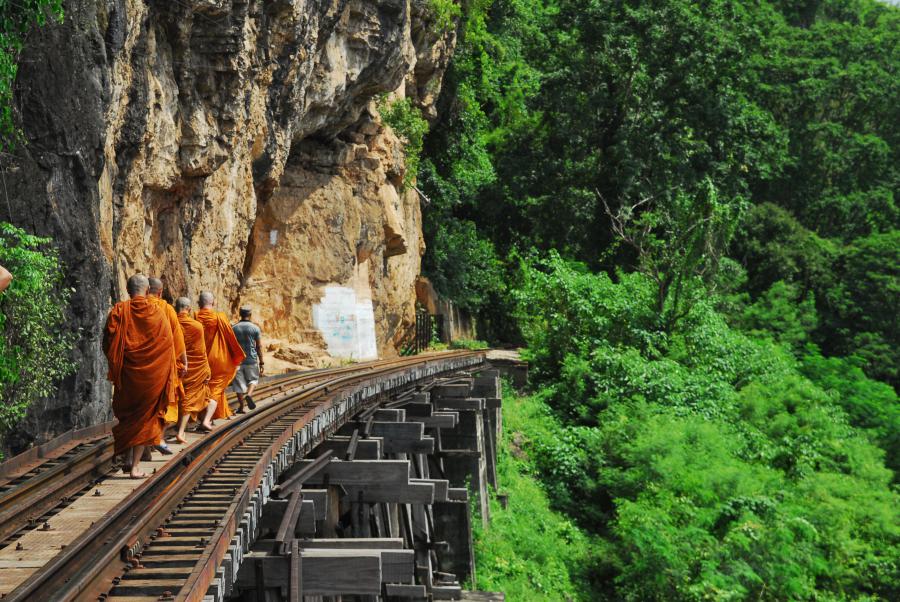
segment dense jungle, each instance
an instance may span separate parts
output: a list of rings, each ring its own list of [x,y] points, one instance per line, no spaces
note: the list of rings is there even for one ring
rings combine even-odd
[[[900,597],[898,473],[900,469],[900,406],[897,399],[900,298],[900,235],[896,200],[900,178],[900,9],[869,0],[733,1],[500,1],[471,3],[461,18],[461,41],[451,65],[439,123],[425,136],[418,181],[427,198],[425,272],[441,291],[480,316],[485,337],[526,346],[534,392],[507,412],[507,454],[503,461],[515,490],[501,526],[482,537],[480,565],[487,584],[519,593],[513,599],[654,600],[886,600]]]
[[[397,186],[420,196],[425,249],[421,269],[439,294],[476,318],[479,338],[496,347],[518,347],[530,364],[529,390],[507,393],[499,481],[508,506],[493,501],[493,523],[478,533],[478,588],[505,591],[509,600],[900,600],[900,421],[898,349],[900,334],[900,7],[868,0],[428,0],[432,26],[455,31],[456,47],[430,113],[413,99],[378,100],[380,116],[404,144],[406,171]],[[0,330],[0,424],[8,432],[25,414],[28,399],[45,397],[74,370],[65,266],[50,240],[8,224],[0,228],[0,260],[17,278],[0,300]],[[0,1],[0,125],[5,151],[26,145],[12,108],[17,58],[30,30],[67,17],[59,0]]]

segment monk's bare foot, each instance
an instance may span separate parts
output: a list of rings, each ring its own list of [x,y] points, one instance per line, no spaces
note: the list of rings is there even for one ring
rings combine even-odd
[[[141,471],[133,471],[129,474],[131,478],[136,479],[146,478],[147,474]]]
[[[175,441],[181,444],[187,444],[188,442],[185,438],[180,435],[176,435],[175,437]]]

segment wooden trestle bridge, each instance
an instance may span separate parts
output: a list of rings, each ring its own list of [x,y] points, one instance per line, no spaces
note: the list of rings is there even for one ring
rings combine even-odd
[[[496,441],[501,421],[499,375],[479,352],[448,352],[270,377],[258,390],[258,409],[220,424],[210,435],[193,435],[186,446],[172,446],[176,454],[147,463],[153,474],[144,481],[129,480],[114,463],[109,423],[70,433],[0,465],[0,594],[4,601],[90,600],[140,602],[162,600],[226,601],[343,601],[467,599],[462,584],[473,579],[475,570],[470,525],[472,515],[488,520],[487,487],[496,484]],[[468,599],[497,600],[501,597],[474,596]]]

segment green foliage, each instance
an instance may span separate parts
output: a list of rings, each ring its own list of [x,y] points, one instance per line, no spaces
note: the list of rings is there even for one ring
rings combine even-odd
[[[426,138],[419,181],[431,201],[423,214],[428,252],[422,262],[443,295],[466,297],[468,307],[500,324],[512,306],[541,392],[533,400],[548,428],[533,427],[522,447],[553,504],[595,535],[592,600],[827,600],[900,598],[900,500],[895,489],[900,418],[895,390],[871,377],[897,385],[900,247],[896,193],[900,175],[900,10],[872,0],[682,1],[487,0],[470,3],[460,30],[460,44],[441,94],[441,119]],[[484,256],[503,263],[477,283],[453,272],[469,272],[460,243],[477,249],[483,240]]]
[[[776,341],[798,352],[803,348],[818,322],[813,293],[811,292],[801,299],[796,286],[778,280],[754,302],[745,308],[738,321],[741,328],[752,336],[771,336]]]
[[[440,100],[441,119],[427,137],[419,182],[431,200],[424,217],[428,253],[423,268],[443,284],[437,290],[451,298],[463,291],[443,275],[468,268],[448,261],[453,220],[472,222],[476,239],[491,241],[497,258],[510,257],[510,250],[553,249],[594,269],[640,268],[657,282],[657,307],[669,329],[710,289],[729,284],[717,273],[726,247],[747,271],[745,306],[754,304],[779,281],[794,288],[796,303],[816,305],[817,323],[805,336],[829,355],[858,355],[867,359],[866,373],[897,386],[895,235],[900,216],[895,199],[900,170],[900,87],[900,10],[871,0],[831,0],[670,2],[485,0],[468,4],[460,30],[460,41]],[[502,293],[471,296],[470,305],[501,323],[507,299]]]
[[[790,139],[782,171],[773,178],[753,184],[758,199],[772,202],[791,211],[806,227],[824,237],[846,240],[897,227],[896,188],[900,108],[895,101],[900,90],[897,71],[900,60],[896,51],[900,38],[900,11],[882,3],[863,0],[834,0],[823,3],[817,18],[804,27],[778,26],[771,33],[770,54],[765,62],[762,82],[757,95]]]
[[[717,190],[708,178],[703,188],[694,194],[680,192],[664,203],[654,203],[652,197],[646,197],[630,205],[621,205],[615,213],[603,201],[617,236],[636,250],[639,269],[650,276],[656,285],[656,312],[661,315],[667,328],[671,329],[690,312],[692,306],[705,291],[703,287],[694,286],[694,281],[699,279],[709,283],[715,282],[721,257],[737,226],[742,202],[725,203],[720,201]]]
[[[24,44],[25,38],[32,27],[44,25],[49,17],[61,21],[63,16],[62,0],[0,0],[0,151],[7,150],[12,146],[18,137],[18,132],[15,125],[12,111],[13,87],[16,78],[18,55]]]
[[[895,472],[895,479],[900,479],[900,400],[891,386],[868,378],[862,368],[868,364],[859,357],[848,358],[824,357],[812,347],[802,359],[801,372],[827,393],[833,402],[841,406],[847,414],[850,423],[868,431],[886,454],[886,465]]]
[[[478,589],[504,592],[508,600],[585,600],[595,600],[590,583],[590,567],[594,565],[599,542],[582,531],[568,518],[552,510],[548,494],[543,491],[536,480],[541,468],[534,463],[534,447],[553,440],[554,431],[559,428],[548,414],[542,402],[535,398],[517,398],[508,386],[504,392],[504,423],[498,451],[498,478],[504,494],[508,496],[508,507],[502,507],[493,495],[491,501],[491,523],[486,530],[476,524],[475,537]]]
[[[384,121],[403,142],[406,162],[403,183],[404,188],[412,187],[419,169],[424,137],[428,130],[428,123],[422,116],[421,112],[408,97],[390,102],[383,97],[379,103],[379,110]]]
[[[433,250],[424,259],[425,270],[437,290],[442,291],[454,291],[452,298],[460,308],[474,310],[487,303],[492,295],[502,294],[504,289],[502,265],[491,242],[480,236],[474,223],[462,220],[450,220],[434,225],[432,242]]]
[[[896,387],[900,384],[897,350],[900,346],[900,325],[897,318],[900,314],[900,229],[856,239],[844,251],[837,266],[846,277],[829,291],[828,300],[834,309],[830,316],[830,333],[839,335],[839,343],[827,350],[833,352],[859,355],[867,359],[867,374],[885,380]]]
[[[73,372],[74,366],[69,356],[76,336],[65,327],[70,290],[64,286],[64,274],[58,256],[49,239],[32,236],[9,224],[0,223],[0,263],[12,273],[14,278],[9,288],[0,297],[0,329],[4,335],[0,342],[0,430],[7,430],[23,417],[29,405],[36,400],[53,392],[58,380]]]
[[[796,314],[744,333],[731,327],[715,309],[715,299],[697,302],[675,329],[664,329],[655,310],[654,282],[642,273],[620,274],[618,282],[551,254],[547,259],[524,262],[519,314],[547,405],[564,420],[529,447],[546,488],[559,508],[578,518],[580,524],[602,537],[605,553],[594,567],[608,599],[653,600],[894,598],[899,587],[897,559],[900,548],[900,497],[891,488],[892,475],[876,442],[889,446],[896,436],[896,398],[890,388],[869,380],[850,365],[829,361],[807,350],[802,365],[795,359],[809,323]],[[780,285],[747,310],[747,320],[763,320],[794,297],[790,287]]]
[[[828,286],[833,277],[834,264],[840,252],[839,246],[819,236],[807,229],[787,210],[771,203],[763,203],[753,207],[749,210],[733,247],[733,256],[749,269],[748,289],[757,292],[765,291],[778,281],[796,283],[804,292],[812,290],[813,286]]]
[[[428,7],[434,18],[435,24],[438,30],[443,31],[448,31],[453,28],[462,15],[462,7],[454,0],[428,0]]]
[[[496,268],[508,247],[503,237],[518,231],[511,221],[519,217],[508,212],[502,204],[485,202],[484,191],[506,186],[497,177],[498,150],[516,142],[511,139],[511,132],[533,123],[534,117],[526,105],[538,88],[539,71],[528,64],[524,57],[527,47],[542,43],[541,25],[545,17],[541,3],[512,0],[476,0],[466,4],[455,55],[445,78],[439,108],[440,120],[426,138],[424,159],[419,174],[419,185],[431,202],[423,210],[423,228],[428,247],[422,267],[440,293],[474,312],[505,306],[504,283],[508,275]],[[497,312],[495,323],[509,322],[503,312]],[[467,252],[476,256],[466,258]]]
[[[449,346],[452,349],[482,350],[490,348],[487,342],[479,340],[462,339],[458,339],[451,342]]]

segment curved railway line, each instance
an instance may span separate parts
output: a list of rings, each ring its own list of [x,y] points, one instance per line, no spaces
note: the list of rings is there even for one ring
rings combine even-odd
[[[3,600],[95,600],[141,602],[153,600],[203,600],[212,582],[227,569],[236,575],[237,566],[222,567],[222,563],[239,563],[248,535],[247,524],[279,487],[291,486],[287,515],[302,504],[301,482],[330,460],[327,453],[301,471],[289,472],[288,482],[278,485],[278,477],[352,419],[366,437],[374,411],[399,393],[450,374],[479,367],[485,359],[482,353],[448,352],[307,372],[270,380],[258,389],[257,400],[268,399],[256,411],[235,417],[192,444],[146,480],[77,539],[69,543]],[[22,530],[41,528],[47,513],[79,496],[89,495],[94,485],[114,470],[111,438],[103,425],[90,432],[86,441],[72,443],[59,458],[51,458],[0,488],[0,547],[11,544]],[[287,553],[291,544],[283,526],[275,539]],[[358,435],[355,430],[350,445],[349,460],[356,449]],[[293,542],[298,570],[300,554]],[[21,510],[24,506],[32,509],[27,517]]]
[[[6,481],[0,481],[0,549],[13,544],[23,531],[41,527],[61,508],[71,502],[74,497],[102,479],[114,468],[113,442],[111,432],[113,421],[71,432],[47,444],[15,457],[2,465]],[[257,388],[256,398],[262,401],[288,387],[326,377],[337,370],[319,369],[270,378]],[[234,411],[238,406],[236,397],[230,393],[229,403]]]

